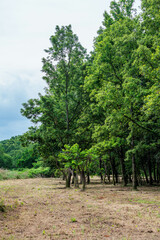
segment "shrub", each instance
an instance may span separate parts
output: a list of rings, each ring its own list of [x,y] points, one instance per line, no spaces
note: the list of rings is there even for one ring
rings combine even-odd
[[[28,175],[30,178],[39,177],[45,177],[49,175],[50,169],[49,167],[41,167],[34,169],[35,168],[30,169]]]

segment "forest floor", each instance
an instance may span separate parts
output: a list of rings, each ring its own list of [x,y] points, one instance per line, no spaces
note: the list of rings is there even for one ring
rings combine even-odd
[[[119,185],[115,186],[106,184],[104,185],[97,183],[101,180],[93,179],[94,183],[89,184],[85,192],[73,188],[69,189],[65,189],[65,183],[61,179],[57,179],[35,178],[37,179],[11,180],[0,181],[0,204],[1,208],[0,215],[0,240],[20,240],[33,239],[40,240],[44,239],[51,240],[57,239],[82,240],[101,240],[105,239],[116,240],[160,240],[160,187],[139,187],[139,191],[132,191],[131,187],[123,187]],[[2,208],[4,198],[5,209]]]

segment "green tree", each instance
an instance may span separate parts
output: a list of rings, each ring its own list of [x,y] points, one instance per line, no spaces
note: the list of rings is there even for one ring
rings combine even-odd
[[[21,111],[22,115],[30,119],[33,123],[40,124],[35,128],[30,128],[30,131],[24,135],[25,138],[39,143],[39,150],[44,157],[48,157],[57,153],[63,148],[65,144],[71,144],[75,142],[75,135],[77,127],[78,127],[77,120],[83,109],[85,97],[83,91],[83,85],[86,72],[86,63],[87,59],[86,50],[81,45],[78,40],[78,37],[73,33],[70,24],[69,26],[57,27],[54,35],[50,37],[51,47],[46,51],[47,57],[42,59],[43,65],[42,71],[44,74],[43,78],[46,82],[47,86],[45,89],[45,95],[39,94],[39,99],[30,99],[28,103],[24,103]]]
[[[132,120],[134,119],[138,120],[140,117],[140,109],[143,105],[144,90],[142,86],[143,76],[140,76],[138,68],[134,63],[135,58],[134,54],[138,47],[138,42],[141,37],[141,32],[139,19],[133,15],[135,13],[132,9],[133,1],[128,1],[122,0],[117,3],[115,2],[111,2],[111,14],[104,13],[104,21],[103,23],[105,28],[100,32],[95,42],[95,53],[93,63],[91,67],[91,74],[86,78],[85,87],[90,94],[90,98],[94,107],[91,108],[96,112],[101,110],[104,116],[102,121],[95,124],[93,134],[92,136],[97,144],[100,142],[104,142],[106,147],[106,151],[110,151],[114,154],[118,155],[119,161],[121,165],[121,172],[123,177],[124,185],[127,185],[127,175],[125,163],[125,154],[127,149],[134,149],[136,139],[135,137],[137,129],[137,125],[134,125]],[[136,163],[134,154],[132,151],[132,162],[133,188],[136,188],[137,181],[136,180]],[[126,146],[127,142],[128,138],[128,146]],[[128,136],[132,136],[129,139]]]

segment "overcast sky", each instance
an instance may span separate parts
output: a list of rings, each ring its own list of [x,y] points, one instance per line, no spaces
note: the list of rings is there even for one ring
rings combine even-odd
[[[43,92],[44,84],[41,71],[42,65],[41,60],[45,55],[43,50],[50,47],[49,37],[54,34],[56,25],[72,25],[73,32],[77,34],[82,45],[90,51],[92,50],[93,40],[103,20],[103,14],[105,10],[109,12],[109,7],[111,0],[0,0],[0,140],[8,139],[13,136],[20,135],[27,131],[28,128],[31,124],[27,119],[21,116],[20,111],[23,102],[27,102],[28,99],[37,97],[39,92]],[[140,0],[136,0],[136,7],[140,6]]]

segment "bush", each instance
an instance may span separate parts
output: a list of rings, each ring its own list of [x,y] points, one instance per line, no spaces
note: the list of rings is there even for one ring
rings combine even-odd
[[[48,167],[41,167],[37,168],[36,169],[34,168],[30,169],[28,175],[30,178],[39,177],[48,177],[50,174],[50,168]]]
[[[51,172],[50,167],[44,167],[40,166],[42,167],[27,169],[23,169],[19,170],[21,169],[15,170],[8,170],[0,169],[0,180],[15,179],[24,179],[28,178],[43,177],[50,177],[52,174],[52,170]]]

